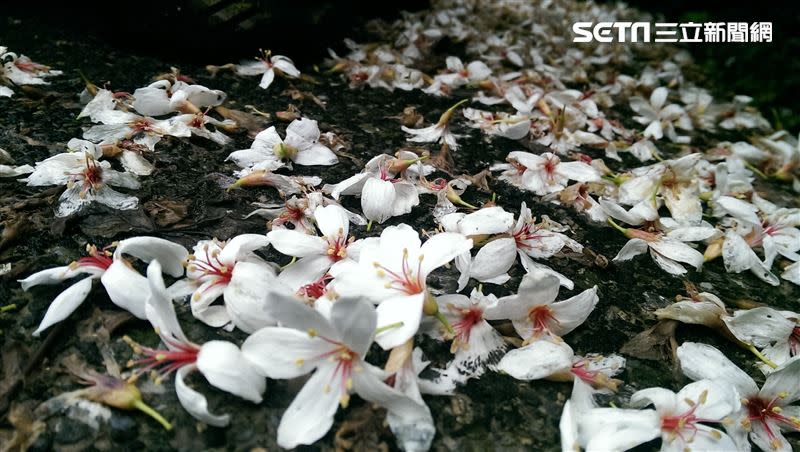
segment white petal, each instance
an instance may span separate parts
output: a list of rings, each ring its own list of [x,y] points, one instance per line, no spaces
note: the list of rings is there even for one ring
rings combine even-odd
[[[317,143],[309,148],[299,151],[293,159],[294,163],[307,166],[314,165],[330,166],[338,163],[338,158],[334,152],[330,149],[322,144]]]
[[[145,305],[149,295],[149,284],[146,277],[144,277],[122,260],[115,260],[102,276],[101,281],[112,302],[118,306],[126,310],[138,318],[146,320]]]
[[[203,395],[186,385],[184,381],[186,375],[197,368],[193,366],[184,366],[177,370],[175,380],[175,386],[176,394],[181,404],[187,412],[197,419],[210,425],[217,427],[226,427],[230,421],[230,415],[214,415],[208,411],[208,404],[206,399]]]
[[[333,263],[329,256],[325,254],[312,255],[301,258],[282,271],[277,278],[290,289],[295,292],[303,286],[315,282],[325,275],[331,267]]]
[[[264,376],[275,379],[285,379],[294,378],[310,372],[320,363],[320,356],[335,348],[318,336],[312,336],[307,332],[289,328],[265,327],[250,335],[242,345],[242,352],[245,358]]]
[[[241,234],[229,240],[222,249],[219,256],[220,260],[225,263],[233,263],[239,258],[255,250],[268,246],[270,242],[267,236],[260,234]]]
[[[340,339],[338,332],[332,327],[324,316],[311,307],[306,305],[302,302],[293,296],[277,292],[273,294],[271,302],[266,305],[265,309],[267,313],[284,327],[293,328],[305,332],[312,331],[321,336],[334,340]]]
[[[579,421],[579,430],[582,444],[585,444],[586,452],[602,452],[627,450],[661,436],[660,418],[654,410],[637,410],[610,408],[595,408],[585,413]]]
[[[748,398],[758,393],[758,388],[753,379],[737,366],[730,361],[724,354],[712,346],[706,344],[690,342],[685,342],[676,350],[680,363],[681,369],[685,375],[693,380],[714,379],[719,379],[735,387],[741,397]]]
[[[372,305],[360,298],[346,298],[342,297],[334,302],[330,314],[330,320],[332,325],[340,334],[341,341],[345,344],[352,350],[362,357],[366,355],[373,338],[377,322],[377,316],[375,310]]]
[[[435,235],[427,240],[420,249],[421,263],[421,268],[420,272],[424,275],[428,275],[433,270],[451,261],[457,256],[470,250],[473,246],[472,241],[461,234],[444,232]]]
[[[18,281],[21,285],[23,290],[27,291],[31,287],[39,285],[49,285],[61,283],[65,280],[86,272],[84,267],[61,266],[43,270],[33,274],[24,279]],[[95,277],[99,276],[103,273],[101,270]]]
[[[769,307],[758,307],[753,309],[735,311],[733,316],[721,318],[731,333],[743,342],[752,344],[759,348],[768,346],[775,342],[787,342],[796,324],[792,321],[786,318],[778,311]]]
[[[800,359],[794,359],[768,375],[766,380],[760,392],[760,396],[765,400],[779,399],[778,405],[785,406],[792,404],[800,398],[800,386],[797,381],[800,381]]]
[[[85,300],[92,288],[92,278],[86,278],[74,284],[59,294],[51,303],[46,312],[38,328],[33,332],[33,336],[38,336],[42,331],[59,322],[65,319],[80,306],[81,303]]]
[[[131,255],[148,263],[154,260],[158,260],[161,265],[163,271],[172,276],[177,277],[183,276],[184,272],[183,264],[187,258],[189,253],[183,246],[164,239],[153,237],[143,236],[139,236],[123,240],[119,242],[115,251],[115,258],[125,254]]]
[[[271,326],[275,324],[275,320],[270,317],[265,310],[265,305],[269,303],[269,296],[272,290],[279,290],[280,283],[276,280],[273,270],[266,264],[258,262],[238,262],[234,268],[230,281],[224,291],[225,308],[229,318],[236,327],[247,333],[251,333],[265,326]],[[289,293],[289,288],[285,288]]]
[[[364,183],[362,191],[361,203],[363,214],[367,219],[382,223],[392,216],[394,209],[393,205],[395,201],[395,188],[391,182],[382,180],[377,178],[370,178]]]
[[[551,304],[557,296],[559,289],[559,280],[554,276],[537,268],[533,271],[524,275],[517,294],[500,298],[496,304],[488,307],[484,312],[484,318],[488,320],[518,319],[527,318],[530,309],[534,306]]]
[[[570,347],[563,342],[558,344],[545,340],[538,340],[521,348],[509,351],[498,363],[497,369],[510,375],[518,380],[532,380],[541,379],[557,373],[569,372],[572,366],[573,353]]]
[[[599,299],[597,292],[597,286],[580,293],[566,300],[554,303],[550,306],[557,321],[555,325],[551,327],[551,332],[559,336],[566,335],[583,323],[593,310]]]
[[[330,384],[337,381],[336,364],[327,362],[320,366],[307,382],[284,413],[279,425],[277,433],[277,442],[282,448],[291,449],[302,444],[312,444],[325,435],[333,424],[334,416],[338,408],[343,389],[341,384]]]
[[[226,341],[215,340],[204,343],[198,353],[196,364],[201,373],[206,377],[210,384],[220,389],[255,403],[260,403],[266,387],[266,381],[245,358],[238,346]]]
[[[331,204],[326,206],[318,206],[313,212],[315,221],[323,236],[334,237],[340,234],[344,237],[347,237],[349,233],[349,219],[346,210],[340,206],[335,204]]]
[[[170,298],[164,283],[160,265],[158,261],[154,260],[148,266],[147,271],[147,275],[149,286],[149,296],[146,303],[145,311],[147,318],[155,329],[160,331],[160,334],[171,336],[181,342],[185,343],[189,341],[184,334],[177,319],[173,304]]]
[[[383,348],[387,350],[401,345],[416,334],[418,330],[422,315],[422,308],[425,296],[424,292],[413,295],[402,295],[382,301],[376,310],[377,314],[377,324],[378,328],[390,325],[402,321],[402,325],[394,328],[390,328],[380,333],[375,337],[375,341]]]
[[[648,250],[648,246],[646,241],[637,238],[633,238],[628,241],[618,253],[616,257],[612,260],[616,262],[621,261],[626,261],[631,259],[634,257],[644,253]]]
[[[320,237],[307,234],[299,231],[287,229],[272,229],[267,235],[272,246],[277,250],[283,254],[296,257],[302,257],[316,255],[325,255],[328,247],[327,241]]]
[[[682,242],[666,238],[648,243],[651,249],[668,258],[676,261],[686,263],[698,269],[701,267],[704,261],[703,255],[693,248]]]
[[[510,238],[501,238],[490,242],[483,246],[478,252],[472,262],[469,273],[471,277],[483,282],[504,274],[509,270],[516,260],[516,243],[514,239]]]

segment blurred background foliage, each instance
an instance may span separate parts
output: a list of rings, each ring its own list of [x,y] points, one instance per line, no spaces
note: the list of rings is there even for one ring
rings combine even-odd
[[[316,64],[327,56],[327,47],[342,49],[343,38],[365,39],[363,23],[372,18],[398,19],[402,10],[417,11],[430,5],[426,0],[383,1],[361,0],[180,0],[170,1],[148,0],[75,0],[41,5],[36,2],[5,2],[1,14],[20,19],[33,19],[64,27],[78,27],[124,50],[161,58],[170,63],[220,64],[255,57],[259,47],[290,56],[301,66]],[[733,94],[746,94],[754,97],[754,103],[772,123],[796,133],[800,130],[800,31],[800,0],[755,1],[630,0],[626,3],[671,22],[740,22],[773,21],[773,42],[753,44],[687,44],[706,78],[702,84],[712,90],[722,100],[729,100]],[[616,0],[598,0],[609,3]]]

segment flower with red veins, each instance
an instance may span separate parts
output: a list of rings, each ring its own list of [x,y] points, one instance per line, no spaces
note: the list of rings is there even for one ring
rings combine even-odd
[[[763,372],[767,373],[799,356],[800,348],[798,344],[800,340],[800,314],[790,311],[780,311],[770,307],[764,306],[751,309],[734,311],[732,315],[721,317],[727,329],[736,339],[761,351],[761,358],[763,362],[760,367]]]
[[[501,112],[493,114],[493,113],[470,108],[465,108],[463,112],[464,117],[470,121],[469,126],[480,129],[488,135],[494,136],[494,135],[512,139],[521,139],[528,135],[531,125],[531,120],[529,115],[513,115]]]
[[[221,105],[226,98],[226,94],[218,90],[212,90],[204,86],[180,81],[173,82],[163,79],[152,83],[146,87],[136,89],[133,95],[133,108],[142,115],[151,116],[162,116],[173,112],[196,113],[202,108],[211,107]]]
[[[260,132],[255,138],[250,149],[234,151],[226,159],[232,161],[242,168],[257,170],[263,169],[272,170],[285,166],[291,167],[292,163],[305,166],[314,165],[320,165],[329,166],[338,163],[338,159],[331,149],[319,142],[320,132],[316,119],[300,118],[291,122],[286,130],[285,139],[281,138],[274,126]]]
[[[229,342],[217,340],[210,341],[200,345],[189,340],[185,335],[176,316],[171,296],[164,284],[159,261],[154,259],[148,267],[147,276],[149,295],[146,304],[146,315],[167,349],[156,349],[134,345],[134,350],[137,354],[144,355],[142,359],[129,363],[136,368],[132,376],[136,377],[147,372],[153,374],[157,383],[166,379],[170,374],[175,374],[175,389],[180,403],[194,418],[220,428],[229,424],[230,415],[214,415],[208,411],[205,397],[187,385],[184,380],[190,372],[199,371],[212,386],[255,403],[260,403],[266,387],[266,381],[245,357],[239,347]]]
[[[564,162],[557,156],[551,153],[545,153],[538,155],[520,151],[510,152],[507,158],[508,163],[504,164],[492,165],[491,170],[504,170],[499,178],[523,189],[531,191],[540,196],[561,191],[565,188],[570,180],[582,182],[598,182],[602,179],[600,172],[592,166],[580,161]]]
[[[560,280],[555,276],[539,269],[534,269],[524,276],[516,294],[500,298],[496,304],[486,308],[484,318],[488,320],[510,319],[519,336],[527,343],[548,338],[559,340],[561,336],[569,333],[585,321],[599,300],[596,286],[566,300],[555,302],[559,290]]]
[[[661,436],[661,451],[685,450],[724,451],[738,450],[735,441],[727,434],[706,424],[729,424],[731,414],[735,413],[740,405],[736,390],[720,381],[706,379],[689,384],[676,393],[664,388],[650,388],[638,391],[631,396],[630,403],[632,407],[643,407],[653,405],[654,409],[593,408],[583,413],[578,421],[581,445],[588,450],[627,450]]]
[[[211,326],[221,327],[233,321],[234,325],[242,327],[236,320],[238,312],[249,311],[247,307],[251,306],[259,295],[246,288],[247,283],[272,276],[276,273],[271,265],[252,252],[269,245],[269,240],[265,235],[255,234],[243,234],[226,241],[204,240],[195,245],[193,254],[189,255],[185,263],[187,280],[194,288],[190,303],[194,317]],[[212,305],[221,295],[224,299],[225,306]],[[253,264],[240,267],[242,263]]]
[[[570,290],[574,284],[566,277],[543,264],[537,263],[532,259],[548,259],[560,252],[565,246],[575,253],[583,251],[583,246],[563,233],[569,229],[543,215],[542,220],[538,224],[524,201],[520,208],[520,213],[515,225],[509,232],[514,241],[517,253],[524,268],[528,272],[535,268],[548,272],[558,277],[562,285]]]
[[[800,376],[800,360],[793,360],[768,375],[761,389],[749,375],[733,363],[719,350],[707,344],[685,342],[676,351],[684,374],[694,380],[710,378],[722,381],[736,389],[742,402],[732,417],[733,422],[727,427],[729,432],[737,442],[740,450],[749,449],[748,438],[762,450],[791,451],[792,447],[784,437],[781,431],[794,432],[800,430],[800,406],[792,404],[800,400],[800,386],[796,384]]]
[[[101,123],[91,127],[84,132],[83,138],[99,144],[112,144],[122,140],[131,140],[138,144],[146,146],[150,151],[154,151],[156,145],[164,136],[183,137],[190,137],[192,132],[187,124],[182,121],[176,121],[171,118],[160,120],[125,111],[110,109],[102,109],[92,114],[92,121]]]
[[[131,189],[138,189],[140,185],[135,176],[129,173],[112,170],[109,162],[99,160],[102,155],[101,149],[85,141],[86,146],[80,146],[81,151],[62,153],[48,158],[41,162],[37,162],[35,168],[27,178],[20,180],[32,186],[66,185],[67,189],[60,195],[56,216],[64,217],[79,211],[95,201],[115,209],[126,210],[136,208],[139,200],[134,196],[127,196],[109,187],[116,186]],[[76,144],[72,140],[70,144]]]
[[[231,138],[221,131],[230,128],[235,127],[236,123],[232,120],[228,119],[221,121],[207,114],[208,110],[204,112],[189,113],[174,116],[168,119],[170,121],[181,122],[185,124],[193,135],[203,137],[221,145],[225,145],[231,142]],[[206,128],[209,124],[213,126],[213,131]]]
[[[455,264],[460,273],[457,291],[463,290],[470,278],[487,283],[502,284],[509,280],[508,271],[516,260],[516,247],[514,239],[505,235],[495,236],[499,234],[504,234],[513,228],[514,220],[513,215],[498,206],[488,206],[467,214],[456,212],[442,216],[438,221],[445,231],[463,234],[473,240],[473,244],[480,247],[474,258],[468,251],[456,257]]]
[[[146,279],[135,270],[124,256],[128,255],[146,262],[158,257],[164,264],[168,273],[176,277],[182,276],[183,270],[181,263],[189,253],[181,246],[160,238],[142,236],[129,238],[100,249],[93,245],[86,245],[87,255],[65,266],[51,268],[37,272],[20,281],[23,290],[29,290],[32,286],[57,284],[80,275],[88,275],[59,294],[49,306],[40,324],[32,335],[37,336],[44,330],[65,319],[81,305],[92,289],[92,282],[99,279],[113,303],[141,319],[145,319],[145,302],[149,292]],[[109,251],[116,246],[115,252]]]
[[[639,255],[649,251],[652,258],[662,269],[671,274],[676,275],[686,274],[687,270],[681,263],[689,264],[699,271],[704,261],[704,255],[686,243],[690,242],[704,240],[714,237],[719,233],[715,228],[706,223],[695,226],[683,224],[665,216],[656,223],[647,222],[643,229],[624,228],[617,224],[612,218],[608,218],[608,223],[630,239],[620,250],[613,260],[615,262],[628,261]],[[600,200],[601,204],[609,215],[614,218],[623,217],[625,210],[615,204]],[[611,205],[618,208],[621,213],[614,209],[610,209]]]
[[[257,58],[253,61],[247,61],[234,66],[235,72],[239,75],[247,76],[262,75],[259,85],[262,89],[267,89],[272,83],[276,74],[289,78],[298,78],[301,74],[292,61],[288,57],[280,55],[272,55],[270,51],[265,51],[262,56]]]
[[[368,220],[382,223],[392,217],[409,213],[413,207],[419,205],[419,190],[416,184],[412,181],[432,171],[432,167],[421,163],[422,158],[411,152],[401,150],[396,157],[385,154],[378,155],[369,161],[362,172],[333,185],[327,184],[323,187],[323,191],[330,194],[337,201],[341,195],[352,195],[361,197],[361,205],[364,215]]]
[[[33,62],[28,57],[11,52],[4,46],[0,46],[0,92],[0,97],[11,97],[13,94],[13,90],[1,84],[26,85],[46,85],[50,83],[45,80],[46,77],[61,75],[61,71],[53,70],[48,66]]]
[[[469,297],[460,294],[444,295],[435,298],[439,309],[452,327],[453,334],[444,329],[440,325],[427,331],[433,337],[440,340],[452,340],[450,350],[454,355],[453,359],[447,365],[443,373],[451,378],[454,383],[462,384],[472,378],[479,378],[488,369],[494,369],[501,357],[506,347],[505,342],[499,334],[484,318],[484,312],[487,307],[497,303],[495,295],[484,295],[474,288]]]
[[[539,340],[509,352],[505,354],[497,365],[497,369],[517,379],[529,381],[540,379],[547,379],[553,381],[571,381],[578,379],[593,388],[591,392],[614,393],[621,381],[611,378],[624,370],[626,360],[618,355],[603,356],[594,354],[585,356],[576,356],[571,347],[562,341]]]
[[[350,265],[357,263],[359,250],[363,242],[349,235],[349,219],[346,210],[339,205],[317,206],[313,213],[313,217],[322,236],[308,234],[303,231],[279,228],[271,230],[267,235],[273,247],[281,253],[298,259],[281,272],[278,278],[295,291],[306,285],[319,279],[328,272],[334,275],[338,272],[337,266]]]
[[[277,430],[277,442],[281,447],[290,449],[302,444],[311,444],[325,435],[331,427],[338,408],[348,406],[352,391],[371,402],[387,408],[390,415],[414,418],[424,414],[428,407],[384,383],[385,373],[363,360],[373,340],[377,322],[374,308],[362,299],[343,297],[332,304],[330,319],[292,297],[288,296],[265,307],[283,327],[266,327],[249,336],[242,346],[243,354],[263,376],[276,379],[290,379],[314,372],[284,413]]]
[[[472,241],[461,234],[445,232],[434,235],[422,244],[417,232],[407,224],[386,227],[379,238],[365,241],[361,249],[357,265],[346,265],[335,277],[335,290],[342,296],[362,296],[377,304],[378,322],[381,327],[389,325],[401,325],[380,332],[376,337],[378,344],[387,349],[400,345],[416,334],[422,317],[424,304],[429,315],[440,315],[436,303],[425,303],[428,297],[427,278],[432,271],[450,262],[459,255],[472,249]]]
[[[437,123],[431,126],[420,129],[413,129],[405,126],[401,126],[402,130],[411,136],[407,141],[424,143],[429,142],[436,143],[440,142],[447,145],[451,150],[456,151],[459,147],[456,141],[457,136],[450,131],[449,124],[457,108],[469,100],[465,99],[457,103],[444,112]]]

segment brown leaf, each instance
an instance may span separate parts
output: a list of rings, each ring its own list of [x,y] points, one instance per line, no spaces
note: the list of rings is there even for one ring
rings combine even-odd
[[[34,401],[28,401],[21,404],[14,404],[8,412],[8,421],[13,427],[13,431],[7,435],[4,433],[0,438],[2,445],[0,448],[0,452],[8,452],[25,451],[35,442],[38,437],[45,429],[45,424],[34,417]]]
[[[676,358],[677,342],[675,338],[675,332],[679,322],[672,320],[661,320],[654,326],[640,333],[628,341],[621,349],[621,353],[629,355],[637,358],[649,360],[675,362]]]
[[[155,199],[145,203],[144,208],[148,215],[152,218],[158,226],[163,227],[176,224],[187,217],[191,200],[177,200]]]
[[[382,420],[385,416],[378,416],[372,408],[368,406],[362,406],[354,410],[349,411],[346,419],[344,420],[336,431],[334,438],[334,447],[337,452],[356,450],[354,451],[366,450],[388,452],[388,447],[386,442],[381,440],[379,433],[385,429]]]

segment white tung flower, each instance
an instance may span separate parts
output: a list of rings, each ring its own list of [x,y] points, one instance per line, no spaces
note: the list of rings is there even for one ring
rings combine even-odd
[[[274,126],[259,133],[255,138],[250,149],[236,151],[230,154],[227,160],[231,160],[241,167],[246,168],[273,170],[284,166],[285,162],[301,165],[333,165],[338,163],[338,158],[329,148],[319,142],[320,132],[316,121],[308,118],[301,118],[293,121],[286,129],[286,139],[281,139]]]
[[[255,403],[260,403],[266,387],[266,381],[244,356],[241,350],[234,344],[226,341],[212,340],[200,345],[190,341],[185,335],[178,321],[171,298],[164,285],[160,263],[156,259],[148,265],[147,278],[149,285],[149,296],[146,303],[146,315],[167,349],[154,349],[135,345],[134,350],[145,357],[133,363],[138,367],[134,373],[135,377],[154,370],[159,382],[175,371],[175,390],[181,405],[196,419],[217,427],[228,426],[231,415],[215,415],[209,412],[206,398],[200,393],[189,387],[184,380],[189,373],[198,370],[212,386]]]
[[[23,291],[38,285],[48,285],[57,284],[80,275],[88,275],[59,294],[49,306],[40,324],[32,335],[37,336],[44,330],[68,317],[84,302],[92,288],[92,281],[99,279],[113,303],[141,319],[145,319],[145,304],[149,291],[146,278],[133,269],[124,256],[128,255],[149,262],[156,258],[163,262],[166,270],[171,276],[180,277],[184,272],[181,264],[188,254],[184,247],[160,238],[142,236],[130,238],[117,243],[113,255],[107,248],[101,249],[87,244],[87,255],[65,266],[51,268],[37,272],[20,281]],[[170,288],[171,298],[185,295],[179,284]]]
[[[56,216],[65,217],[80,210],[93,202],[97,202],[112,208],[123,210],[134,209],[138,204],[138,199],[134,196],[125,195],[109,187],[116,186],[131,189],[138,189],[140,185],[135,176],[129,173],[112,170],[109,162],[97,160],[103,155],[100,149],[94,146],[82,146],[82,150],[78,152],[61,153],[37,163],[32,173],[26,178],[21,180],[31,186],[66,185],[67,189],[61,194]]]
[[[540,155],[519,151],[512,151],[507,158],[508,164],[493,165],[492,170],[505,170],[499,178],[516,186],[531,191],[540,196],[561,191],[566,188],[570,180],[582,182],[597,182],[601,180],[601,175],[599,171],[586,163],[578,161],[568,162],[562,162],[558,156],[548,152]]]
[[[302,444],[311,444],[325,435],[331,427],[339,406],[348,407],[351,391],[359,394],[362,398],[387,408],[389,414],[415,422],[425,418],[426,406],[384,383],[385,373],[364,360],[372,342],[376,326],[376,313],[369,304],[357,298],[341,298],[334,303],[328,319],[318,312],[292,298],[288,297],[267,307],[269,314],[281,323],[282,327],[266,327],[252,334],[241,346],[245,356],[264,376],[277,379],[288,379],[314,372],[286,410],[278,426],[277,441],[282,448],[293,448]]]
[[[732,415],[733,419],[726,427],[741,450],[749,450],[750,446],[747,442],[747,437],[763,451],[791,452],[792,447],[783,435],[781,431],[794,432],[800,430],[800,405],[791,405],[800,399],[800,387],[797,383],[800,376],[800,360],[793,360],[770,374],[760,390],[753,379],[733,363],[719,350],[709,345],[699,343],[685,342],[676,350],[683,373],[693,380],[712,379],[725,382],[736,389],[742,402],[738,410]]]
[[[235,70],[238,75],[252,76],[253,75],[263,75],[259,84],[260,88],[267,89],[272,83],[277,73],[289,78],[298,78],[301,74],[292,61],[288,57],[280,55],[272,55],[268,50],[263,57],[251,61],[247,61],[235,66]]]
[[[366,297],[378,305],[377,310],[379,326],[400,325],[381,332],[376,337],[377,343],[387,350],[400,345],[417,333],[423,313],[423,306],[428,296],[427,277],[432,271],[450,262],[458,255],[472,248],[472,241],[460,234],[444,232],[434,235],[422,244],[417,232],[407,224],[385,227],[378,241],[372,241],[361,247],[358,265],[349,266],[339,274],[335,275],[335,290],[343,296],[351,294]]]

